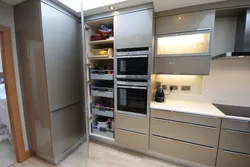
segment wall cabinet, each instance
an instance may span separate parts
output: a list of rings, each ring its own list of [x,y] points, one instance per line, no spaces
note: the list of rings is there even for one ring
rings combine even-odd
[[[147,47],[152,47],[153,27],[153,11],[154,10],[151,9],[147,10],[136,12],[126,14],[118,15],[114,17],[114,26],[115,32],[114,30],[115,42],[115,48],[118,49],[126,48]]]
[[[194,75],[208,75],[210,71],[211,53],[211,49],[214,29],[215,15],[215,10],[210,10],[208,11],[196,12],[178,15],[156,18],[156,36],[155,40],[156,46],[155,50],[154,73],[157,74],[171,74]]]
[[[215,11],[213,10],[207,10],[209,11],[195,12],[189,13],[176,15],[157,18],[156,19],[156,35],[163,34],[181,32],[190,31],[206,29],[212,29],[214,28],[215,20]]]
[[[209,74],[210,70],[211,61],[211,57],[209,56],[189,56],[185,57],[155,57],[154,72],[156,74],[170,74],[193,75],[205,75]]]

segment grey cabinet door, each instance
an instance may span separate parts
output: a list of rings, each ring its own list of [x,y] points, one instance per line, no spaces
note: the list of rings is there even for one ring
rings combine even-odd
[[[114,30],[115,44],[115,48],[117,49],[126,48],[147,47],[152,47],[152,42],[153,22],[153,10],[151,9],[149,10],[141,11],[137,12],[120,15],[115,16],[114,19],[114,25],[115,32]]]
[[[179,74],[186,75],[190,74],[199,75],[206,75],[210,73],[210,69],[211,57],[209,56],[191,56],[193,57],[188,56],[186,57],[180,57],[176,58],[172,57],[155,57],[154,72],[156,74]]]
[[[195,12],[184,14],[177,15],[164,17],[156,18],[156,34],[162,34],[180,32],[187,31],[191,31],[203,29],[214,29],[215,17],[215,11],[213,10],[208,10],[210,11]]]
[[[80,70],[80,23],[62,12],[57,10],[46,4],[42,2],[41,5],[42,21],[44,48],[47,82],[50,111],[54,111],[80,101]]]
[[[51,120],[51,126],[53,150],[54,157],[57,159],[59,156],[69,148],[75,144],[83,135],[83,127],[81,126],[83,123],[83,114],[81,111],[80,103],[73,105],[63,109],[57,111],[50,114]]]

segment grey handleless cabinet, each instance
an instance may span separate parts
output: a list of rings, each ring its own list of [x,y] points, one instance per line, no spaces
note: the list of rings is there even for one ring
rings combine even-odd
[[[28,125],[28,137],[30,149],[39,157],[56,165],[75,148],[83,142],[84,131],[84,116],[82,108],[83,107],[80,99],[81,85],[80,85],[82,76],[81,67],[81,48],[80,50],[81,42],[80,23],[79,18],[69,13],[52,2],[45,0],[28,0],[15,6],[14,10],[15,20],[15,26],[18,52],[21,81],[21,86],[23,94],[24,104]]]
[[[47,83],[49,100],[50,111],[54,111],[72,104],[79,102],[80,96],[79,92],[80,88],[80,70],[79,59],[80,51],[78,45],[80,42],[80,24],[75,20],[60,11],[56,10],[44,3],[41,3],[42,23],[44,47],[44,51],[46,70]]]
[[[115,41],[115,45],[116,49],[128,48],[145,47],[152,47],[153,24],[153,12],[152,8],[147,10],[130,13],[115,16],[114,18],[115,32],[114,30]]]

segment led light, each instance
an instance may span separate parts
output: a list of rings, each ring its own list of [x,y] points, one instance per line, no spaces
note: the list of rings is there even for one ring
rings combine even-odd
[[[237,56],[240,58],[245,57],[243,56]]]
[[[114,10],[114,7],[113,6],[109,6],[110,11],[111,10]]]
[[[128,0],[93,0],[89,1],[85,0],[57,0],[59,1],[70,8],[77,12],[80,12],[81,10],[81,4],[82,2],[82,6],[84,11],[100,7],[114,4],[126,1]],[[111,10],[113,10],[112,8]]]
[[[181,18],[182,17],[177,18],[180,20]]]

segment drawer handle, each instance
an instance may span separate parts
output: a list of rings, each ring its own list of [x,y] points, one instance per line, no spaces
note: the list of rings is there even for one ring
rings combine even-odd
[[[230,121],[237,122],[246,123],[250,123],[250,121],[245,120],[241,120],[231,119],[227,119]]]
[[[195,116],[203,117],[207,118],[218,119],[218,117],[209,116],[205,115],[202,115],[190,113],[183,113],[185,114]]]
[[[184,122],[173,120],[161,118],[155,117],[153,117],[154,119],[160,121],[164,122],[168,122],[184,125],[189,125],[195,127],[206,128],[215,130],[213,129],[218,129],[215,127],[203,125],[195,124],[188,122]]]
[[[250,157],[250,155],[246,153],[242,153],[233,151],[229,151],[229,150],[222,149],[223,152],[233,154],[239,155],[243,156],[241,155],[248,156]]]
[[[250,134],[250,132],[245,132],[236,130],[226,129],[225,130],[225,131],[230,132],[244,134]]]
[[[137,132],[125,129],[119,128],[117,128],[118,130],[130,133],[141,135],[147,135],[145,133]]]

